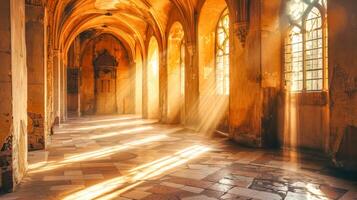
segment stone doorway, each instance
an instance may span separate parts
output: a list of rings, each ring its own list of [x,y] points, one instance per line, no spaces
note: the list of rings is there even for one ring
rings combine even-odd
[[[117,73],[116,69],[118,64],[114,56],[110,55],[110,54],[106,49],[94,60],[95,76],[95,92],[96,102],[95,106],[96,110],[96,114],[112,114],[117,112],[116,97],[116,79]]]

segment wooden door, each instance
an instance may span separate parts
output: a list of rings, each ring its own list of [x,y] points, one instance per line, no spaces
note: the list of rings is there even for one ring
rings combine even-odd
[[[97,75],[99,75],[96,80],[96,113],[99,114],[111,114],[116,113],[116,83],[115,77],[114,79],[111,72],[104,73],[106,72],[102,71]]]

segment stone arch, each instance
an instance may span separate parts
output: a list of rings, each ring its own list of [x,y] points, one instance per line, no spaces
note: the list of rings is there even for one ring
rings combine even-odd
[[[185,41],[184,39],[185,35],[182,24],[178,22],[175,22],[170,29],[168,37],[167,66],[167,80],[168,84],[167,93],[167,103],[168,107],[167,114],[167,123],[184,123],[185,105],[185,70]]]
[[[202,131],[207,131],[212,132],[218,128],[228,134],[228,115],[229,96],[223,95],[219,95],[216,90],[216,36],[217,26],[223,12],[228,9],[229,10],[228,3],[224,0],[207,0],[201,3],[198,26],[198,60],[199,82],[199,114],[200,122],[198,128]],[[205,113],[212,113],[212,115],[208,115]]]
[[[149,43],[148,48],[146,74],[147,79],[146,83],[147,93],[147,118],[152,119],[158,119],[160,116],[160,107],[159,98],[160,88],[159,84],[160,80],[160,58],[159,45],[157,39],[153,36],[152,36]]]

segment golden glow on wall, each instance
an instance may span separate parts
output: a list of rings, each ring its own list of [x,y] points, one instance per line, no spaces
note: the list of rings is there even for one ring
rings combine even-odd
[[[198,130],[204,134],[213,134],[218,128],[223,131],[220,127],[225,127],[222,122],[228,122],[229,96],[229,69],[230,60],[229,52],[230,48],[229,35],[229,13],[227,9],[226,1],[222,0],[206,0],[202,8],[199,20],[198,32],[199,38],[198,44],[199,46],[198,54],[199,58],[199,99],[197,103],[199,119]],[[198,113],[193,113],[194,117]]]
[[[327,17],[326,10],[327,2],[322,0],[318,1],[312,1],[292,0],[288,5],[288,13],[290,17],[292,25],[288,34],[285,40],[285,80],[286,88],[291,91],[316,91],[327,90],[327,62],[325,61],[327,58]]]
[[[143,87],[143,67],[142,54],[140,50],[139,46],[137,46],[136,49],[135,69],[135,113],[139,115],[142,115],[142,105]]]
[[[156,118],[154,119],[159,118],[159,64],[159,48],[158,43],[155,37],[151,37],[149,45],[148,50],[147,75],[147,96],[148,102],[147,106],[148,112],[148,118],[152,118],[150,119]]]
[[[229,16],[228,9],[226,9],[222,14],[217,25],[216,38],[216,78],[217,94],[220,95],[229,95],[229,65],[230,67],[229,60],[229,44],[230,46],[229,39]]]
[[[179,22],[175,22],[172,26],[170,30],[168,42],[167,63],[168,89],[167,87],[168,97],[168,123],[182,123],[184,120],[185,106],[184,108],[185,88],[185,52],[184,35],[184,31],[182,26]]]
[[[62,199],[65,200],[84,200],[99,199],[104,200],[117,198],[119,195],[141,184],[146,180],[150,179],[163,174],[168,171],[176,167],[186,163],[191,160],[210,150],[210,148],[205,146],[200,145],[197,145],[184,149],[172,155],[164,157],[155,161],[142,165],[136,168],[130,170],[127,174],[96,184],[85,189],[74,193],[67,196]]]
[[[185,72],[186,72],[185,68],[186,52],[186,46],[184,42],[182,40],[180,48],[180,69],[180,89],[181,97],[184,98],[185,94],[185,85],[186,87],[185,80]]]

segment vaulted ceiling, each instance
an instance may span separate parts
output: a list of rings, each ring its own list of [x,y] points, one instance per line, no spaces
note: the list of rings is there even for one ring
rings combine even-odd
[[[47,0],[47,7],[49,8],[50,22],[52,26],[52,31],[53,41],[55,48],[60,48],[67,50],[74,39],[81,33],[89,29],[95,29],[104,32],[112,33],[129,46],[133,47],[137,44],[144,46],[145,37],[148,29],[152,29],[157,37],[165,38],[165,31],[169,16],[173,8],[178,9],[178,12],[187,19],[193,18],[192,13],[197,0]]]

